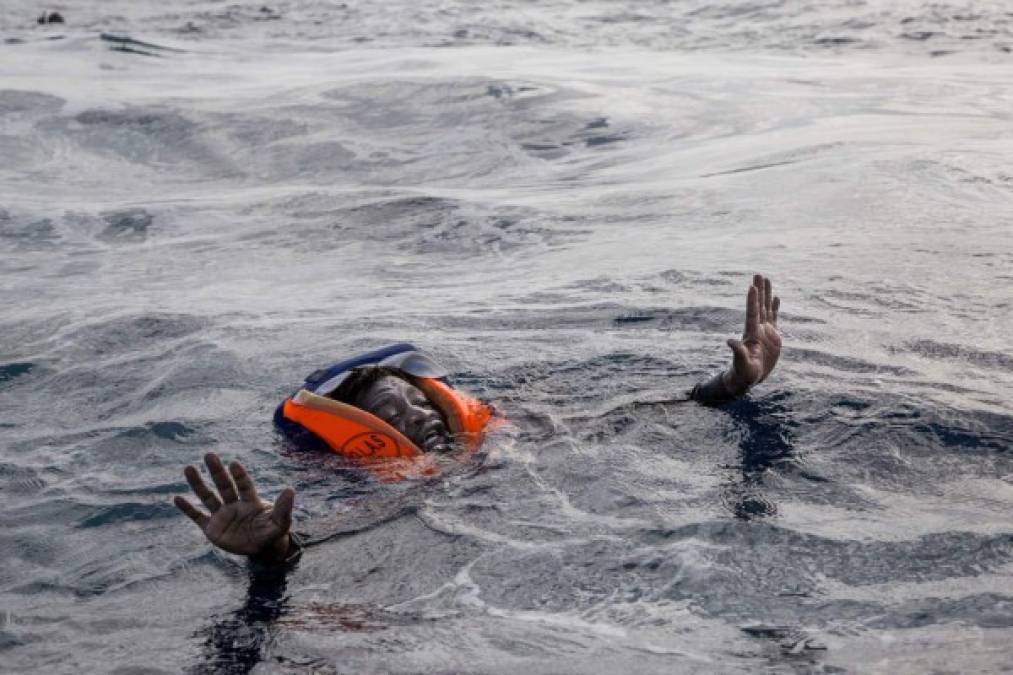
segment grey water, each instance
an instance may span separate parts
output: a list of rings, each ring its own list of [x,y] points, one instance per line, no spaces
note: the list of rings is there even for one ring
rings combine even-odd
[[[47,7],[17,0],[1,3],[0,36],[0,669],[4,672],[646,672],[1001,672],[1013,663],[1013,167],[1013,14],[1005,2],[577,2],[237,2],[67,1]],[[510,419],[474,460],[430,481],[378,483],[335,457],[299,451],[272,430],[271,411],[311,370],[347,355],[407,339],[448,364],[459,387],[494,402]],[[254,577],[243,561],[215,551],[170,502],[187,489],[180,470],[210,450],[244,462],[268,496],[295,486],[298,524],[331,523],[338,537],[309,550],[287,578]],[[769,273],[781,298],[785,349],[775,374],[746,399],[716,409],[674,402],[695,382],[727,364],[725,340],[741,330],[744,293],[752,272]],[[42,11],[60,11],[62,23],[37,23]]]

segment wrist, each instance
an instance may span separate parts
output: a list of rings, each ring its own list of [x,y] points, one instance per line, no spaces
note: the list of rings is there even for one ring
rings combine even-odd
[[[737,397],[746,393],[753,384],[736,373],[733,367],[721,374],[721,381],[727,393],[732,397]]]
[[[250,557],[260,563],[271,565],[277,565],[285,562],[288,558],[292,547],[290,535],[287,533],[276,539],[252,556]]]

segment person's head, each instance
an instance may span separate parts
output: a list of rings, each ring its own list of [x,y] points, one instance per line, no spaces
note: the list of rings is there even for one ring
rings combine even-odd
[[[443,452],[450,449],[450,436],[443,416],[420,389],[391,369],[374,367],[356,370],[331,396],[368,412],[391,425],[425,452]]]

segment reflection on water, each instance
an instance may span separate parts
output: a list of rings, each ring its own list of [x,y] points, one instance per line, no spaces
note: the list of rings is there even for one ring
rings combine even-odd
[[[787,410],[771,398],[758,403],[750,399],[744,399],[722,407],[734,420],[740,431],[740,468],[741,478],[727,488],[730,507],[736,517],[745,520],[777,515],[777,503],[765,494],[765,482],[769,482],[769,477],[787,473],[800,473],[788,425],[784,419]],[[777,487],[775,483],[770,490],[775,495]],[[809,479],[813,479],[810,473],[800,474]]]
[[[291,2],[266,7],[73,2],[60,5],[67,23],[39,25],[35,6],[0,15],[5,50],[0,83],[0,267],[6,307],[0,321],[0,593],[7,619],[0,628],[2,663],[13,671],[226,670],[561,672],[821,670],[992,671],[1008,660],[1013,435],[1009,225],[1013,217],[1006,7],[911,3],[822,5],[677,3],[624,7],[612,3],[403,6]],[[511,420],[476,461],[429,483],[379,485],[334,457],[294,449],[271,429],[271,410],[305,373],[340,356],[408,338],[447,362],[462,388],[495,401]],[[263,577],[209,548],[169,501],[186,488],[180,469],[211,449],[246,463],[270,496],[289,483],[297,489],[300,528],[340,534],[311,548],[288,577]],[[785,353],[777,372],[747,399],[714,409],[683,401],[691,384],[726,365],[725,341],[742,326],[742,293],[753,270],[770,273],[784,302]]]
[[[189,673],[247,673],[263,659],[263,650],[270,639],[274,624],[287,609],[286,583],[283,575],[258,573],[254,572],[250,574],[250,582],[246,601],[241,608],[215,619],[213,623],[199,630],[194,637],[205,643],[199,665],[187,669]]]

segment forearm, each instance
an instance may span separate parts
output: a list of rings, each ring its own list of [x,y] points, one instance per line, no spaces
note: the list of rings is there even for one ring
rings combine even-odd
[[[710,378],[695,385],[690,394],[690,398],[705,405],[715,405],[736,399],[748,392],[750,386],[737,377],[732,367]]]
[[[305,547],[305,537],[294,532],[290,532],[280,537],[267,547],[256,554],[249,557],[250,561],[258,566],[272,568],[285,567],[298,561]]]

